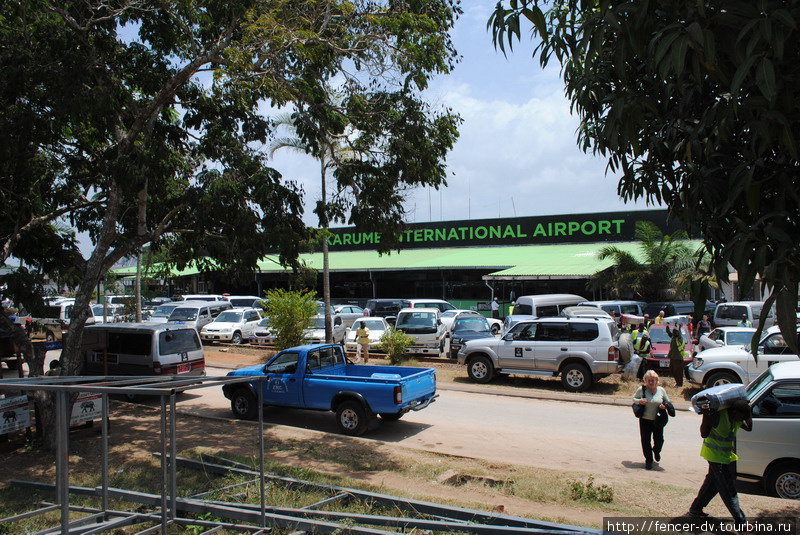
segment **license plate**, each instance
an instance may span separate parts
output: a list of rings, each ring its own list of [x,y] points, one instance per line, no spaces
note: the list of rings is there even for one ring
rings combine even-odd
[[[669,367],[669,361],[667,360],[661,360],[663,361],[659,361],[659,365],[661,368],[665,368]]]
[[[177,368],[177,373],[179,374],[183,373],[187,373],[191,370],[191,366],[188,364],[182,364],[184,365],[179,365]]]

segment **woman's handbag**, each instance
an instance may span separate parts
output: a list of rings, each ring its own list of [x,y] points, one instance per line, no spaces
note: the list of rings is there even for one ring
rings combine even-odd
[[[645,405],[639,404],[638,401],[632,403],[632,409],[634,414],[636,418],[640,418],[644,415]],[[644,397],[644,387],[642,387],[642,394]]]

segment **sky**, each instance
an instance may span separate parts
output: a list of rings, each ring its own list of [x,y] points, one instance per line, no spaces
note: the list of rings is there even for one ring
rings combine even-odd
[[[453,35],[455,46],[462,59],[451,74],[435,78],[425,96],[433,104],[451,108],[462,117],[459,140],[447,158],[448,171],[447,188],[420,188],[409,193],[406,205],[408,223],[419,222],[650,209],[644,202],[625,204],[616,193],[617,178],[606,172],[606,160],[584,153],[577,145],[576,129],[580,121],[570,113],[557,61],[543,70],[532,54],[534,46],[529,33],[523,32],[521,41],[507,57],[494,49],[486,24],[497,0],[463,0],[464,13],[457,22]],[[277,152],[273,163],[284,175],[302,182],[305,191],[307,224],[315,226],[318,222],[312,205],[320,194],[318,165],[306,156]]]

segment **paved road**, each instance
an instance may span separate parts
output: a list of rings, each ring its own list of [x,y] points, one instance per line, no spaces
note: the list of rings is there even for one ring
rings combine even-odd
[[[522,398],[446,390],[440,390],[440,398],[427,409],[406,415],[398,422],[383,424],[381,428],[368,434],[365,440],[378,440],[407,447],[484,459],[496,462],[519,464],[600,474],[607,478],[635,478],[691,487],[699,487],[708,465],[699,457],[699,415],[683,410],[668,424],[662,462],[652,471],[645,471],[638,435],[638,425],[629,407]],[[265,422],[331,433],[338,433],[333,414],[289,409],[267,409]],[[221,389],[211,388],[184,394],[179,399],[179,409],[216,417],[231,418],[229,401],[222,396]],[[208,367],[208,376],[224,375],[228,370]]]

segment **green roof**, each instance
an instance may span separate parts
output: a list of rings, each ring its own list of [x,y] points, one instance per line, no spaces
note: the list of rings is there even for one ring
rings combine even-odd
[[[338,251],[329,253],[329,267],[332,272],[456,269],[468,269],[493,270],[484,278],[491,279],[527,279],[541,277],[576,278],[586,278],[612,265],[612,259],[600,260],[597,255],[602,248],[611,245],[627,252],[638,258],[641,253],[641,242],[511,246],[422,249],[408,249],[380,255],[375,251]],[[323,253],[300,254],[299,260],[310,267],[321,271],[323,267]],[[258,263],[258,272],[282,272],[285,268],[279,264],[276,257],[268,257]],[[174,276],[185,276],[200,273],[196,267],[188,267],[184,270],[172,272]],[[118,275],[127,276],[135,274],[135,267],[115,270]],[[690,247],[698,247],[700,242],[690,241]]]

